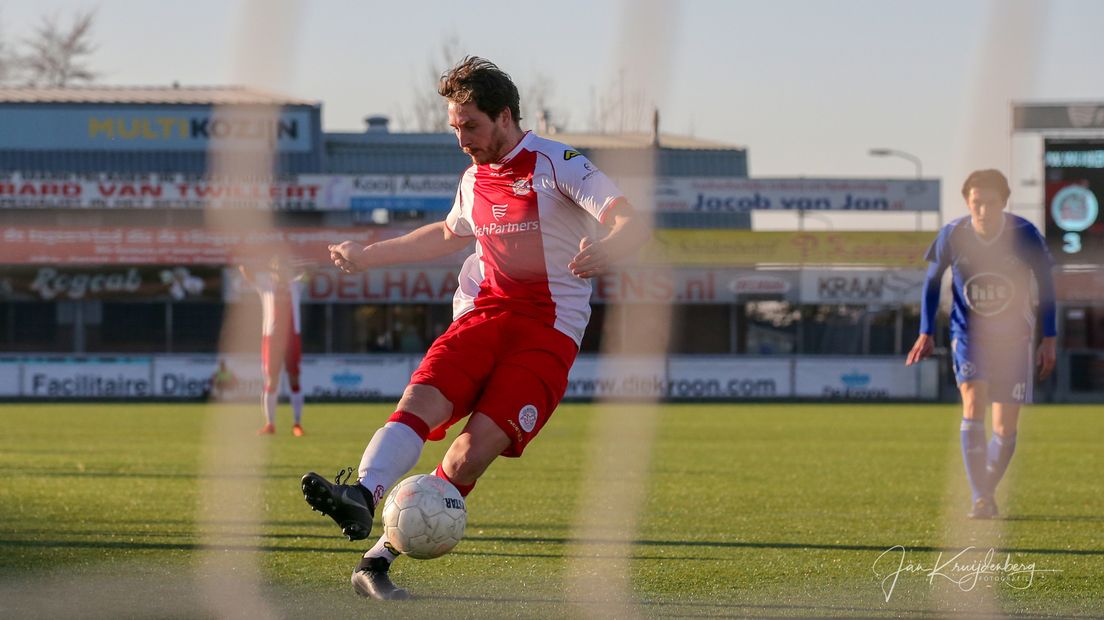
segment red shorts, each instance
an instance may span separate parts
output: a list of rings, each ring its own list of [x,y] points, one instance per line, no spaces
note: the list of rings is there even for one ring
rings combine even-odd
[[[511,446],[501,454],[508,457],[520,456],[529,442],[537,435],[561,400],[566,390],[569,370],[578,352],[577,345],[569,336],[533,318],[502,310],[474,310],[456,320],[431,346],[419,367],[413,374],[410,383],[431,385],[441,391],[454,407],[451,419],[442,427],[434,430],[440,432],[476,411],[490,417],[510,438]]]
[[[300,375],[301,349],[301,340],[300,335],[289,329],[282,337],[275,334],[263,336],[261,353],[263,372],[266,379],[274,374],[278,377],[282,364],[286,370],[289,376]],[[276,386],[272,386],[273,391]]]

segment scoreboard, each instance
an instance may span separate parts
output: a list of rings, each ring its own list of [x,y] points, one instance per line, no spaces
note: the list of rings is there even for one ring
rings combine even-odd
[[[1051,251],[1059,264],[1099,265],[1104,263],[1104,220],[1101,216],[1100,205],[1104,197],[1104,138],[1087,139],[1046,139],[1044,144],[1046,237]]]

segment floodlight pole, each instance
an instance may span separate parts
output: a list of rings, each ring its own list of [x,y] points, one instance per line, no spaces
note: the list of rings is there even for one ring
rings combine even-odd
[[[871,148],[868,152],[869,155],[875,157],[897,157],[905,159],[912,162],[916,167],[916,178],[918,181],[922,180],[922,162],[918,157],[910,153],[894,149],[884,148]],[[916,211],[916,229],[920,231],[922,222],[922,211]],[[941,207],[938,216],[939,223],[941,224]]]

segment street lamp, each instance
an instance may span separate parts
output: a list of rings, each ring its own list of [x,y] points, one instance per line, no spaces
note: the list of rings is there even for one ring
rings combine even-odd
[[[897,157],[905,159],[912,162],[916,167],[916,180],[922,180],[922,161],[916,156],[906,152],[898,150],[886,148],[871,148],[868,152],[869,155],[875,157]],[[917,211],[916,218],[918,231],[921,227],[921,212]],[[937,216],[941,227],[942,220],[941,211]]]
[[[873,148],[869,150],[869,156],[882,157],[889,157],[893,156],[902,158],[910,161],[916,165],[916,179],[922,179],[922,164],[919,158],[909,153],[897,150],[885,148]]]

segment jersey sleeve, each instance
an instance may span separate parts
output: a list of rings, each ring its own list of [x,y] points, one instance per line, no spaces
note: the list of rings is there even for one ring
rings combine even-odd
[[[473,231],[466,213],[470,213],[470,209],[465,211],[463,199],[463,188],[468,175],[466,172],[461,178],[452,207],[445,219],[445,225],[452,234],[464,237],[473,236]]]
[[[625,197],[617,185],[583,155],[577,151],[568,148],[562,152],[559,158],[552,156],[558,190],[599,221],[605,223],[604,219],[611,206]]]
[[[920,325],[920,333],[930,335],[934,333],[936,315],[938,308],[943,275],[950,262],[950,253],[948,228],[943,228],[929,248],[925,257],[929,264],[925,277],[921,302]]]
[[[1053,274],[1054,260],[1047,247],[1043,237],[1034,225],[1027,225],[1023,236],[1024,250],[1029,258],[1028,263],[1030,265],[1037,284],[1039,297],[1039,318],[1042,324],[1043,337],[1053,337],[1057,336],[1056,313],[1056,295]]]

